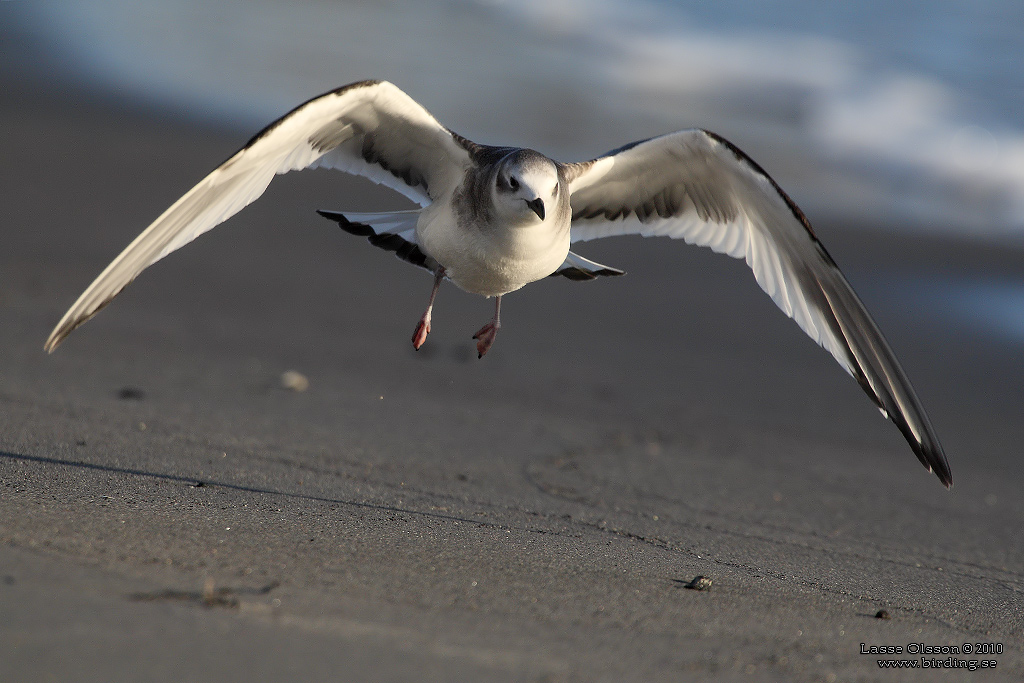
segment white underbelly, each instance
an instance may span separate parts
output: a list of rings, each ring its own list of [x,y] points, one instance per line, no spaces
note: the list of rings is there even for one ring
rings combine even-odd
[[[483,260],[469,259],[446,269],[449,279],[463,290],[485,296],[498,296],[518,289],[532,282],[545,278],[553,272],[563,263],[568,252],[568,244],[565,249],[559,252],[551,251],[535,258],[493,257]]]
[[[498,296],[516,290],[527,284],[547,277],[563,263],[569,251],[569,225],[560,230],[553,224],[539,224],[496,231],[491,235],[475,230],[459,230],[451,222],[438,220],[430,221],[428,216],[417,228],[417,239],[421,248],[445,268],[448,278],[463,290],[485,296]]]

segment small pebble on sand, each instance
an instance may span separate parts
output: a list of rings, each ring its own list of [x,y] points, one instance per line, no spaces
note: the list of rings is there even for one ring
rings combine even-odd
[[[301,373],[293,370],[282,372],[281,379],[281,388],[297,392],[305,392],[309,387],[309,381],[307,377]]]
[[[701,575],[696,577],[684,587],[690,589],[700,591],[709,591],[712,585],[712,580],[705,576]]]

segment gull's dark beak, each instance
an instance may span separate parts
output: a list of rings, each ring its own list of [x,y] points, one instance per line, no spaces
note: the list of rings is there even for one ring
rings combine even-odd
[[[537,214],[539,218],[543,221],[545,217],[545,209],[543,201],[540,197],[535,199],[526,201],[527,205]]]

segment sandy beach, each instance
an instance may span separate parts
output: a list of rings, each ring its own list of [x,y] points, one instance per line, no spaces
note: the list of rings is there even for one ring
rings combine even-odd
[[[999,644],[1000,653],[955,655],[955,659],[996,661],[994,672],[943,671],[942,680],[1020,680],[1024,673],[1024,474],[1019,459],[1024,361],[1018,344],[921,311],[907,283],[973,277],[1024,278],[1024,252],[1011,248],[810,219],[902,359],[947,450],[956,485],[946,492],[847,375],[772,305],[742,263],[682,244],[624,239],[586,246],[584,256],[627,270],[627,277],[589,283],[545,280],[505,299],[501,335],[487,358],[477,361],[470,336],[490,315],[491,303],[446,286],[439,295],[432,336],[418,354],[408,342],[430,289],[430,277],[316,216],[316,208],[374,210],[401,205],[390,191],[322,170],[281,177],[257,205],[151,269],[50,357],[41,349],[48,332],[86,285],[153,218],[245,141],[243,135],[196,127],[121,103],[90,100],[72,86],[23,80],[4,72],[0,101],[4,247],[0,252],[0,615],[0,681],[415,681],[935,680],[936,670],[885,672],[861,646]],[[281,375],[292,370],[309,378],[306,392],[281,388]],[[707,592],[685,588],[699,574],[713,580]]]

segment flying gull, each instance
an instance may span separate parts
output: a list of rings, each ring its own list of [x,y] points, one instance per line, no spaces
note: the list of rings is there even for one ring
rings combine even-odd
[[[948,487],[952,484],[949,466],[931,424],[889,345],[798,207],[758,164],[727,140],[706,130],[686,130],[629,144],[583,163],[559,163],[531,149],[479,145],[445,128],[419,104],[389,82],[363,80],[308,100],[255,135],[245,146],[196,185],[153,222],[91,284],[63,317],[44,345],[50,353],[74,329],[93,317],[145,268],[236,214],[263,193],[276,174],[322,166],[360,175],[398,191],[420,205],[419,210],[373,213],[319,211],[345,229],[432,273],[435,279],[426,309],[415,329],[412,342],[418,350],[430,332],[432,307],[440,284],[447,279],[465,291],[495,298],[494,317],[474,335],[480,358],[491,348],[499,328],[502,296],[555,273],[578,281],[623,273],[570,252],[571,244],[625,233],[676,238],[746,260],[763,291],[850,374],[902,433],[921,462]]]

